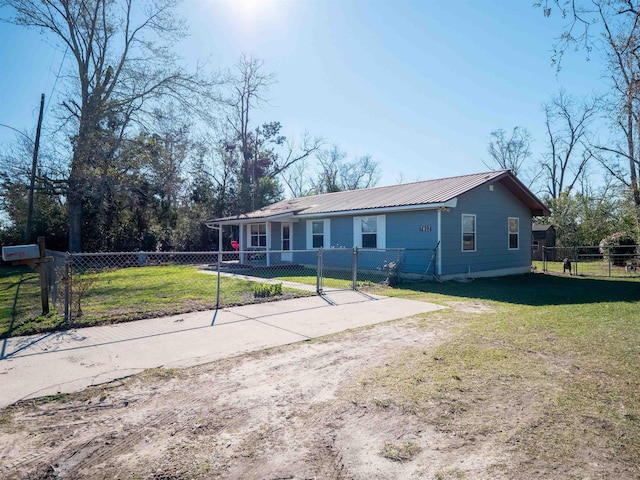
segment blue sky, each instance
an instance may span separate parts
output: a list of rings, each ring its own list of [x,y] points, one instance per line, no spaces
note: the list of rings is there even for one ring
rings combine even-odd
[[[352,157],[369,154],[380,163],[382,174],[381,185],[485,171],[490,131],[525,126],[534,136],[533,152],[536,157],[544,150],[544,118],[540,106],[563,88],[571,95],[585,95],[598,90],[602,84],[602,64],[577,53],[566,58],[559,75],[550,61],[553,38],[561,31],[562,21],[557,15],[548,20],[527,1],[469,1],[301,0],[184,0],[180,9],[190,28],[190,36],[176,46],[188,65],[207,58],[213,69],[228,69],[236,63],[243,51],[265,62],[265,70],[277,74],[277,83],[269,90],[270,104],[255,115],[257,121],[281,121],[285,134],[295,137],[305,131],[338,145]],[[36,31],[0,23],[0,122],[31,134],[35,131],[40,93],[45,93],[49,102],[44,125],[53,126],[52,100],[63,85],[55,82],[64,54]],[[13,131],[0,126],[0,146],[15,139]],[[0,18],[6,18],[8,11],[0,9]]]

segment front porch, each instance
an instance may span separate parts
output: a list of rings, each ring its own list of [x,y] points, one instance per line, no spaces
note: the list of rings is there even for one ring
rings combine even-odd
[[[218,230],[218,250],[223,263],[228,264],[230,268],[234,264],[247,267],[287,265],[294,265],[293,250],[293,221],[289,219],[284,221],[240,222],[221,222],[217,224],[207,226]],[[225,250],[225,227],[232,230],[229,234],[231,250]]]

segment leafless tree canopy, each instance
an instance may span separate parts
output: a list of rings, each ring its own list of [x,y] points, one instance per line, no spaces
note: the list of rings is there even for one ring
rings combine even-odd
[[[522,173],[522,170],[526,162],[531,156],[530,146],[531,140],[531,136],[527,129],[519,126],[515,126],[510,134],[501,128],[490,133],[491,138],[488,148],[488,152],[491,158],[490,162],[484,164],[490,168],[507,169],[512,171],[517,176]]]
[[[543,105],[548,150],[541,160],[541,164],[546,183],[545,188],[546,193],[553,199],[557,199],[561,192],[571,192],[585,171],[588,163],[593,157],[592,149],[593,139],[590,129],[591,123],[600,111],[601,103],[597,98],[579,100],[562,91],[549,102]]]
[[[608,64],[608,73],[611,87],[607,111],[611,120],[612,140],[595,146],[597,158],[608,171],[630,190],[636,210],[637,221],[640,222],[640,88],[640,5],[634,0],[546,0],[535,5],[543,10],[545,16],[558,14],[567,19],[566,27],[560,33],[554,46],[554,62],[561,67],[562,56],[571,50],[577,49],[585,51],[589,55],[596,51],[601,52]]]

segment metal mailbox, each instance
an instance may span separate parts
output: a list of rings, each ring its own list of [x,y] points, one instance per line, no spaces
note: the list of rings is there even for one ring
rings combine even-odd
[[[32,244],[30,245],[4,246],[2,248],[2,259],[5,261],[18,261],[23,260],[36,259],[40,258],[40,250],[38,244]]]

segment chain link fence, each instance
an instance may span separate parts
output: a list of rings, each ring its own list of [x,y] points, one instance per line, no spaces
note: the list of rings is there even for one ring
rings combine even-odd
[[[436,271],[434,250],[376,249],[339,248],[335,249],[272,251],[259,250],[212,252],[149,252],[83,253],[73,254],[51,251],[46,254],[53,259],[46,266],[50,299],[57,312],[71,325],[109,323],[176,314],[306,295],[320,294],[327,290],[365,289],[381,284],[394,285],[406,277],[423,279]]]
[[[635,277],[640,276],[640,245],[614,245],[607,246],[545,247],[543,251],[543,262],[533,262],[536,268],[541,267],[542,271],[547,273],[581,275],[588,276],[629,277]]]

